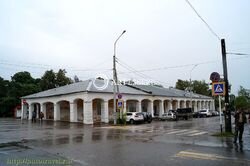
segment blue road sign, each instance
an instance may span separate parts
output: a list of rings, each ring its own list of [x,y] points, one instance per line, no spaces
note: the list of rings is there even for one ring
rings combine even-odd
[[[212,95],[215,96],[221,95],[225,95],[225,82],[214,82],[212,85]]]

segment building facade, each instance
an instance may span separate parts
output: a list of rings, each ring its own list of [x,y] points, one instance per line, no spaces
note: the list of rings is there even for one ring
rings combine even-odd
[[[110,81],[106,84],[104,80],[94,80],[90,79],[85,81],[76,83],[53,89],[22,97],[22,106],[21,119],[32,119],[32,112],[35,111],[38,119],[40,111],[44,113],[44,119],[57,121],[80,122],[86,124],[92,124],[101,122],[106,123],[113,121],[113,116],[114,112],[113,105],[113,87]],[[160,116],[170,110],[175,110],[179,108],[193,108],[194,112],[203,109],[207,109],[214,110],[214,100],[210,97],[183,91],[172,88],[166,88],[149,85],[119,85],[119,91],[122,95],[122,99],[124,104],[122,112],[150,112],[154,116]]]

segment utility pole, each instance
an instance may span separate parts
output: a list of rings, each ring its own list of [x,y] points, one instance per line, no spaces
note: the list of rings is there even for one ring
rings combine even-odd
[[[116,46],[117,42],[120,38],[126,31],[125,29],[121,34],[116,40],[114,44],[114,48],[113,63],[113,106],[114,110],[113,111],[114,125],[118,124],[117,123],[116,108],[116,95],[117,91],[119,94],[119,88],[117,75],[116,66]]]
[[[225,84],[225,131],[228,132],[232,132],[231,117],[231,110],[229,108],[229,85],[228,80],[227,65],[226,54],[226,50],[225,39],[221,39],[222,58],[223,67],[223,71]]]

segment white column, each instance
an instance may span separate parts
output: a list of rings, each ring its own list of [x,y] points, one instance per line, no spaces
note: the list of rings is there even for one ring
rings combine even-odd
[[[60,119],[60,105],[58,103],[54,103],[54,121],[59,121]]]
[[[70,102],[70,122],[77,122],[77,104],[73,102]]]
[[[123,108],[123,113],[127,112],[126,107],[126,100],[124,100],[124,101],[123,105],[124,103]]]
[[[194,106],[192,103],[194,110],[194,112],[197,112],[197,101],[192,101],[194,102]]]
[[[92,101],[84,101],[84,124],[93,124],[93,114]]]
[[[169,110],[173,110],[173,101],[171,101],[173,100],[169,101]]]
[[[149,104],[150,109],[149,109],[151,113],[152,117],[154,117],[154,112],[153,101],[150,101]]]
[[[25,115],[25,107],[24,109],[25,104],[23,104],[23,100],[21,100],[21,119],[24,119]]]
[[[199,101],[198,106],[198,110],[199,112],[202,108],[201,107],[201,101]]]
[[[38,104],[34,104],[34,105],[36,112],[36,118],[39,119],[39,111]]]
[[[104,122],[107,123],[109,122],[109,116],[108,105],[108,101],[104,101]],[[123,112],[123,111],[122,110],[122,112]]]
[[[138,101],[137,104],[137,110],[138,112],[142,112],[142,110],[141,107],[142,109],[141,102],[142,101]]]
[[[34,104],[30,104],[29,107],[29,120],[33,119],[32,118],[32,114],[34,110]]]
[[[160,101],[159,104],[159,117],[161,117],[163,113],[164,106],[164,102],[162,101]]]
[[[40,111],[43,112],[44,116],[44,119],[46,119],[46,105],[41,103],[40,106]]]
[[[186,108],[186,102],[188,101],[184,100],[183,104],[183,108]]]
[[[177,100],[176,104],[177,102],[177,108],[176,109],[180,108],[180,102],[182,101]]]

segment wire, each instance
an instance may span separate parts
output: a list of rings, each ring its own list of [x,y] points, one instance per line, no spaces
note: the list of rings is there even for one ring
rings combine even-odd
[[[225,53],[228,54],[237,55],[250,56],[250,54],[242,53],[238,53],[230,52]]]
[[[212,63],[216,63],[219,61],[209,61],[205,62],[197,63],[188,64],[180,65],[165,67],[157,68],[148,69],[140,70],[135,71],[137,72],[146,72],[153,71],[164,70],[178,68],[182,68],[191,66],[200,65]]]
[[[120,60],[121,59],[115,58],[117,59],[117,63],[128,70],[134,73],[135,74],[136,74],[141,77],[145,79],[150,79],[155,81],[161,84],[170,85],[172,84],[165,82],[155,79],[152,77],[145,74],[141,73],[128,65]]]
[[[218,38],[218,40],[222,40],[220,38],[211,27],[201,16],[191,3],[190,4],[189,0],[185,0],[192,9],[201,20],[207,27],[214,36]]]

